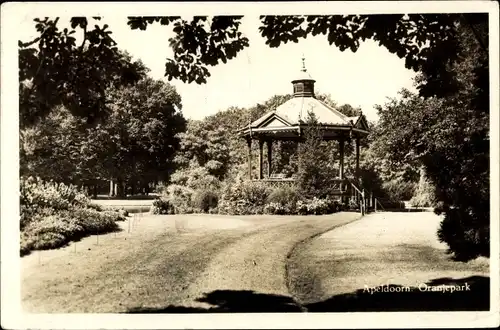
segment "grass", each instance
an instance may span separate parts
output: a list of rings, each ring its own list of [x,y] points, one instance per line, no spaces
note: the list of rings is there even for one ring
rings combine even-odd
[[[359,221],[322,235],[313,240],[309,244],[299,247],[291,259],[291,272],[295,285],[292,290],[302,303],[308,304],[321,301],[344,294],[355,294],[366,287],[375,287],[383,285],[398,285],[416,288],[423,283],[428,283],[437,279],[460,280],[465,278],[489,276],[489,260],[482,258],[466,263],[453,261],[446,252],[446,246],[438,241],[436,233],[441,218],[430,212],[412,213],[398,213],[388,212],[368,215]]]
[[[182,215],[145,215],[141,217],[129,217],[126,222],[120,223],[121,232],[85,238],[80,241],[62,249],[38,252],[22,259],[22,305],[24,310],[30,312],[124,312],[142,308],[159,308],[166,305],[190,306],[206,293],[218,289],[242,290],[249,289],[259,292],[278,291],[282,294],[286,292],[284,273],[287,252],[294,244],[315,233],[322,232],[335,225],[350,222],[360,217],[356,213],[327,216],[256,216]]]

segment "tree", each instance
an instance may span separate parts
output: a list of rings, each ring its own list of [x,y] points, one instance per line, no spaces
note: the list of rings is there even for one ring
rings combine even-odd
[[[106,92],[109,111],[108,120],[88,126],[85,118],[77,117],[63,107],[58,107],[45,118],[40,118],[34,125],[21,129],[21,175],[31,175],[54,181],[84,185],[95,185],[98,180],[107,180],[112,179],[118,182],[118,195],[124,196],[126,183],[134,189],[137,183],[144,185],[153,181],[167,179],[169,171],[171,171],[174,152],[179,148],[179,140],[176,135],[185,130],[185,120],[180,111],[181,103],[180,97],[173,86],[146,77],[130,87],[111,88]]]
[[[42,118],[59,106],[63,106],[75,115],[86,118],[89,124],[106,115],[105,96],[106,89],[112,86],[121,86],[128,85],[137,81],[145,75],[146,69],[140,61],[132,62],[129,55],[120,51],[117,47],[106,24],[101,27],[97,24],[91,29],[89,20],[84,17],[72,17],[70,21],[70,28],[65,28],[61,31],[58,26],[59,18],[51,19],[47,18],[34,20],[39,36],[30,42],[19,42],[19,65],[20,123],[21,127],[34,124],[38,119]],[[78,29],[82,32],[81,44],[77,45],[75,34]],[[92,19],[99,20],[99,16]]]
[[[114,178],[118,183],[118,194],[124,196],[123,185],[128,182],[133,191],[138,182],[144,184],[159,180],[167,180],[172,171],[174,154],[180,147],[179,134],[185,131],[186,122],[181,111],[181,99],[174,87],[161,81],[146,78],[141,80],[134,85],[110,90],[107,95],[110,109],[109,119],[104,123],[103,127],[94,130],[98,135],[100,130],[107,132],[108,147],[107,152],[108,156],[105,161],[105,168],[108,178]]]
[[[298,169],[296,177],[298,187],[303,195],[308,198],[317,197],[322,198],[328,196],[331,178],[336,176],[332,175],[329,165],[329,151],[324,143],[320,124],[313,112],[309,111],[305,121],[307,125],[304,131],[304,141],[298,145]]]
[[[489,256],[489,161],[488,114],[471,108],[472,94],[459,94],[455,97],[424,99],[403,90],[403,98],[399,101],[394,100],[380,111],[380,125],[383,130],[381,141],[390,156],[391,161],[397,164],[408,162],[423,164],[428,179],[435,189],[436,199],[443,204],[442,209],[445,213],[439,234],[440,239],[448,244],[456,259],[467,260],[480,255]]]
[[[38,176],[46,180],[53,180],[58,182],[77,183],[81,182],[81,173],[84,169],[77,166],[80,155],[80,140],[82,136],[78,134],[78,122],[64,107],[58,107],[35,126],[20,130],[20,169],[21,175],[32,176]]]

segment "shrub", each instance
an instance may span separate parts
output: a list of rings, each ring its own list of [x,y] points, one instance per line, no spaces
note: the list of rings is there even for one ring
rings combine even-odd
[[[213,209],[217,207],[218,203],[218,196],[216,192],[209,190],[202,189],[204,190],[199,190],[194,193],[193,198],[193,206],[194,208],[206,213],[211,209]]]
[[[331,199],[326,199],[327,207],[327,214],[329,214],[339,212],[342,210],[342,205],[339,201]]]
[[[181,185],[173,185],[169,185],[164,193],[160,198],[168,202],[171,206],[174,214],[193,213],[192,200],[194,190],[190,188]]]
[[[299,200],[296,205],[296,212],[301,215],[304,215],[309,214],[308,211],[308,204],[306,201],[300,200]]]
[[[328,211],[328,202],[324,199],[320,199],[316,197],[314,197],[307,205],[308,214],[313,214],[317,215],[326,214]]]
[[[299,198],[299,194],[297,188],[294,186],[285,186],[283,187],[279,187],[272,190],[267,199],[268,204],[276,203],[280,206],[279,210],[285,214],[296,214],[296,205]]]
[[[350,198],[348,204],[349,211],[350,210],[358,210],[360,207],[359,202],[354,198]]]
[[[93,209],[80,207],[72,210],[68,210],[46,214],[49,212],[47,208],[40,214],[34,216],[32,220],[25,227],[21,233],[21,253],[25,254],[34,249],[47,249],[60,247],[71,241],[79,239],[90,234],[98,234],[110,232],[118,229],[117,221],[125,219],[115,211],[104,211],[100,212]]]
[[[416,183],[412,182],[405,181],[401,179],[393,179],[393,180],[386,182],[382,185],[384,190],[387,194],[388,198],[394,200],[409,200],[414,195],[417,185]]]
[[[291,214],[289,210],[286,207],[279,203],[273,202],[270,203],[265,205],[264,209],[264,213],[268,214],[279,215]]]
[[[263,183],[250,181],[237,181],[233,184],[228,183],[223,187],[219,205],[219,211],[224,214],[244,215],[247,214],[262,214],[268,197],[271,192],[271,189]]]
[[[171,205],[169,201],[162,198],[158,198],[153,201],[150,211],[153,214],[174,214],[174,210],[172,205]]]
[[[452,254],[455,260],[466,261],[473,259],[479,256],[490,256],[490,236],[489,227],[482,227],[478,229],[477,223],[483,215],[474,213],[469,209],[448,208],[438,230],[438,237],[441,242],[446,242],[449,247],[448,252]]]
[[[117,221],[121,221],[125,219],[123,215],[116,211],[110,210],[104,210],[101,206],[90,203],[90,199],[80,190],[74,186],[51,182],[46,182],[38,178],[27,178],[21,177],[20,193],[20,204],[21,254],[25,254],[34,249],[56,248],[64,245],[68,242],[92,234],[105,233],[118,229]]]
[[[434,187],[430,183],[423,174],[421,177],[417,188],[415,192],[415,195],[411,198],[410,203],[413,207],[432,207],[436,205],[436,199],[434,191]]]
[[[309,200],[299,200],[296,205],[296,213],[302,215],[318,215],[329,214],[341,211],[343,206],[337,201],[332,199],[322,199],[315,197]]]

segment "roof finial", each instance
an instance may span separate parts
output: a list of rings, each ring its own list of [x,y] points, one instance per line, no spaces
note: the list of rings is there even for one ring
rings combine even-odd
[[[305,56],[303,52],[302,57],[302,71],[305,72],[307,71],[305,65]]]

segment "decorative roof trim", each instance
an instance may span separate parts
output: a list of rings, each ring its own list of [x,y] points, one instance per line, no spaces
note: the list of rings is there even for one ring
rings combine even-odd
[[[279,132],[292,131],[299,130],[299,128],[305,128],[308,126],[303,124],[301,125],[296,125],[284,127],[269,127],[251,128],[251,133],[268,132],[274,132],[272,131]],[[325,130],[329,130],[333,131],[338,130],[347,131],[351,130],[355,132],[365,134],[369,134],[369,131],[361,128],[354,127],[350,125],[339,125],[329,124],[327,125],[320,125],[321,128]],[[241,135],[246,135],[250,133],[250,128],[248,127],[243,129],[238,133]]]
[[[274,111],[273,111],[269,117],[268,117],[264,120],[258,125],[251,128],[258,128],[265,127],[265,125],[269,123],[273,120],[276,119],[281,122],[285,125],[290,126],[288,127],[293,126],[293,125],[281,116],[279,115]]]

